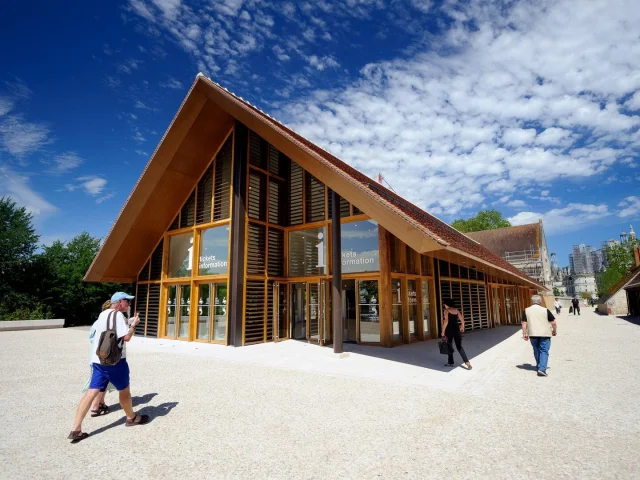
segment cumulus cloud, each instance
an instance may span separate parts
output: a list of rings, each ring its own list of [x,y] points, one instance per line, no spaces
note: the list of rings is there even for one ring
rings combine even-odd
[[[617,205],[622,209],[616,214],[620,217],[625,218],[632,217],[636,217],[640,216],[640,197],[634,196],[627,197],[621,202]]]
[[[553,209],[546,212],[521,212],[507,219],[513,224],[511,225],[520,225],[534,223],[541,219],[544,225],[545,231],[549,234],[579,230],[592,225],[611,214],[606,204],[590,204],[570,203],[566,207]]]
[[[161,83],[160,86],[165,88],[176,89],[180,89],[184,88],[182,82],[181,82],[176,79],[172,77],[168,77],[167,81]]]
[[[65,189],[69,191],[74,191],[78,189],[84,190],[88,195],[95,196],[99,195],[102,193],[108,182],[105,178],[99,176],[91,175],[83,176],[76,178],[76,183],[72,184],[66,184]]]

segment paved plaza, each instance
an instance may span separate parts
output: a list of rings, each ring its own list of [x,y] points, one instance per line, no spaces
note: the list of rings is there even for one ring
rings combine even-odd
[[[640,462],[640,326],[620,318],[598,316],[585,307],[580,318],[561,313],[557,337],[552,340],[549,378],[536,377],[530,344],[523,341],[517,327],[504,327],[466,335],[463,340],[474,368],[446,370],[435,341],[414,344],[392,349],[346,346],[348,353],[336,358],[330,349],[293,341],[240,348],[135,338],[128,348],[135,408],[153,418],[148,425],[126,429],[120,408],[101,418],[87,418],[83,426],[92,436],[76,445],[66,440],[89,368],[88,329],[0,332],[0,402],[4,427],[0,431],[0,469],[3,479],[114,478],[160,479],[243,478],[347,479],[406,478],[550,478],[640,478]],[[106,402],[116,408],[117,393],[108,394]]]

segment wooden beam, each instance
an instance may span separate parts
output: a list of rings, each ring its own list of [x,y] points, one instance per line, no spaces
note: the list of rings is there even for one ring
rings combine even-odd
[[[332,235],[332,291],[332,312],[334,333],[333,338],[334,353],[343,353],[343,334],[342,303],[342,285],[342,278],[341,241],[340,202],[340,196],[334,191],[332,191],[331,227]],[[357,291],[356,298],[359,298]]]
[[[383,227],[378,225],[379,260],[380,264],[379,301],[379,318],[381,342],[382,346],[388,347],[392,347],[392,333],[391,304],[392,300],[391,287],[390,257],[389,244],[389,232]]]

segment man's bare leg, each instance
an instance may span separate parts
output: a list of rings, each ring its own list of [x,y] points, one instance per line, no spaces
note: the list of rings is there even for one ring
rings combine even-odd
[[[99,392],[99,393],[93,401],[92,404],[91,408],[93,411],[97,411],[100,407],[100,405],[104,403],[105,398],[106,394],[106,391],[102,392]]]
[[[119,391],[119,400],[124,412],[126,413],[127,419],[134,419],[136,416],[133,409],[132,403],[132,399],[130,391],[130,387],[129,386],[123,390]]]
[[[99,393],[99,389],[89,389],[82,398],[78,407],[73,428],[72,431],[76,432],[81,431],[82,422],[90,408],[93,401]]]

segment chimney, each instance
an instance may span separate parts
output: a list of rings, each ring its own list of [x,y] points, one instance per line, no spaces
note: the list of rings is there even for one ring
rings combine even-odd
[[[636,267],[640,266],[640,245],[637,245],[634,249],[634,255],[635,265]]]

